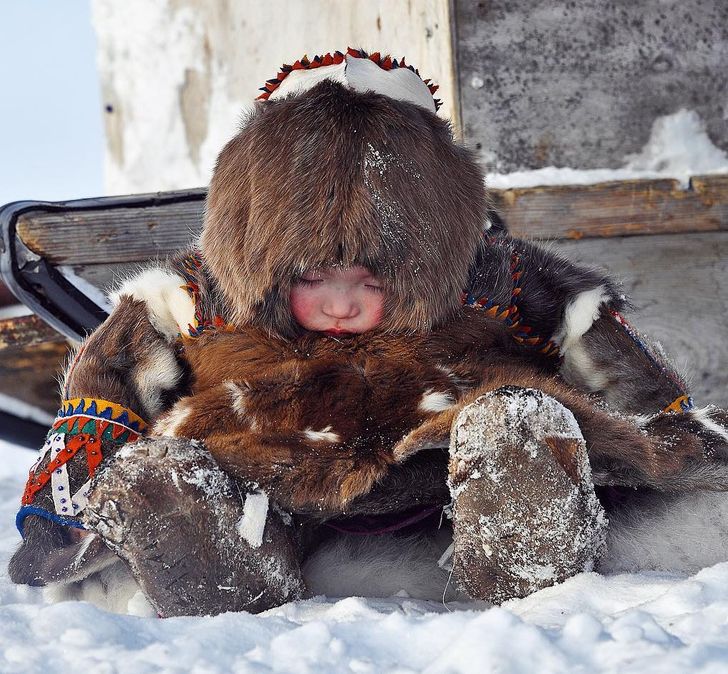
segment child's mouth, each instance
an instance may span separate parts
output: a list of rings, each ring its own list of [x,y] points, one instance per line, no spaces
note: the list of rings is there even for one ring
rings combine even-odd
[[[324,334],[330,336],[339,337],[352,335],[356,334],[348,330],[341,329],[337,329],[333,328],[335,329],[331,329],[323,331]]]

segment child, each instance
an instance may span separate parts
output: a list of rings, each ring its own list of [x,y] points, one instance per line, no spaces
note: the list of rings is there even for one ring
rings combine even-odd
[[[624,470],[647,471],[669,457],[671,471],[686,459],[643,433],[652,426],[639,427],[601,412],[586,396],[579,395],[545,371],[538,361],[516,354],[504,324],[466,306],[442,327],[420,334],[381,332],[388,284],[362,266],[310,269],[290,283],[289,310],[301,330],[292,338],[276,338],[255,327],[206,333],[185,345],[185,357],[191,369],[191,395],[183,397],[158,419],[151,434],[201,440],[218,464],[231,475],[259,488],[286,511],[330,517],[345,513],[351,501],[370,492],[391,467],[409,458],[421,448],[406,437],[411,431],[419,438],[427,428],[428,443],[446,448],[456,412],[481,395],[509,385],[543,390],[571,409],[584,435],[593,463],[639,457],[637,464]]]
[[[406,525],[414,508],[453,499],[454,578],[469,595],[498,601],[525,594],[591,566],[598,554],[603,526],[581,435],[566,407],[573,411],[589,441],[594,480],[597,484],[673,490],[726,487],[726,437],[719,412],[693,413],[683,384],[643,341],[635,341],[615,313],[623,303],[608,278],[574,266],[537,247],[502,236],[483,236],[488,210],[481,172],[468,153],[454,144],[427,87],[411,69],[379,55],[337,53],[291,66],[266,86],[269,97],[220,155],[210,188],[201,251],[139,275],[121,286],[111,318],[88,340],[66,376],[66,403],[50,437],[49,454],[31,478],[19,519],[27,537],[10,564],[15,582],[85,582],[115,562],[88,553],[101,540],[123,559],[157,611],[164,615],[264,609],[304,594],[301,566],[321,539],[323,519],[339,526],[353,515],[395,514]],[[320,269],[336,282],[357,273],[385,290],[354,289],[381,296],[381,318],[368,300],[353,337],[324,334],[346,328],[347,322],[319,323],[324,307],[298,301],[296,288]],[[315,369],[331,358],[333,375],[361,387],[343,406]],[[241,483],[220,470],[204,447],[183,439],[138,439],[146,421],[173,435],[201,438]],[[628,413],[648,415],[632,424],[607,417],[575,390],[578,385]],[[78,511],[95,534],[74,542],[64,527],[81,526]],[[54,484],[80,497],[66,516]],[[367,366],[379,373],[395,366],[397,378],[369,382]],[[372,408],[378,424],[393,419],[380,439],[366,416]],[[101,455],[106,458],[89,491],[86,482]],[[191,410],[207,396],[224,408]],[[296,372],[314,387],[313,392],[295,386]],[[273,421],[298,434],[272,432]],[[659,439],[670,435],[679,440],[672,448]],[[237,369],[250,374],[247,387]]]

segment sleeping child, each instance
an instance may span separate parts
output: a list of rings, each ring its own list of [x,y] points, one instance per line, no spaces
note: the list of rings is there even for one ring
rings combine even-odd
[[[53,585],[59,597],[87,598],[119,609],[138,587],[158,615],[204,614],[233,610],[261,611],[309,592],[303,568],[330,537],[385,532],[406,547],[409,533],[431,536],[449,504],[453,580],[468,597],[499,602],[535,591],[600,563],[607,518],[624,506],[638,514],[658,494],[727,488],[725,414],[712,408],[695,410],[684,384],[669,365],[618,315],[625,302],[610,279],[527,242],[517,241],[495,227],[480,168],[469,152],[454,142],[448,124],[437,116],[431,87],[405,62],[352,50],[295,62],[266,84],[264,100],[221,153],[211,181],[200,247],[125,281],[115,294],[111,317],[86,341],[65,376],[63,407],[29,480],[17,522],[25,539],[9,565],[14,582]]]

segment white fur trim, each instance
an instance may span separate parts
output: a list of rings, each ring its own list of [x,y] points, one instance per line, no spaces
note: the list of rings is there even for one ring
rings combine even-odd
[[[177,430],[186,420],[189,415],[189,403],[186,399],[177,402],[170,410],[158,419],[153,428],[153,435],[171,437],[177,437]]]
[[[608,381],[604,374],[597,368],[581,341],[582,337],[591,327],[599,315],[600,307],[610,299],[610,295],[604,285],[581,293],[567,305],[561,327],[552,340],[559,346],[563,359],[561,373],[568,382],[585,388],[590,391],[601,391],[607,386]]]
[[[342,63],[308,70],[296,70],[289,73],[274,92],[270,95],[269,100],[273,100],[309,90],[324,80],[330,80],[342,83],[359,92],[373,91],[397,100],[407,101],[436,113],[435,101],[427,86],[420,77],[406,67],[394,69],[388,71],[381,68],[368,58],[358,58],[347,55]]]
[[[171,347],[160,341],[145,354],[144,359],[134,371],[133,380],[145,411],[150,418],[155,417],[161,409],[162,403],[161,396],[162,392],[174,389],[182,376],[182,370],[176,359]]]
[[[643,570],[694,573],[706,567],[728,560],[728,492],[696,492],[673,496],[662,494],[654,495],[652,503],[631,509],[628,513],[609,514],[610,523],[607,534],[607,551],[598,566],[598,571],[610,573],[631,572]]]
[[[329,425],[319,431],[315,431],[309,428],[303,431],[304,436],[309,440],[314,442],[325,441],[335,443],[340,442],[340,437],[337,433],[333,431],[332,426]]]
[[[418,406],[418,410],[425,412],[440,412],[451,408],[455,403],[454,397],[448,392],[433,391],[432,389],[427,389],[423,395]]]
[[[262,544],[264,531],[267,519],[269,504],[269,500],[267,496],[264,492],[251,493],[246,495],[243,507],[243,514],[237,526],[238,534],[253,548],[259,548]]]
[[[194,325],[195,306],[193,300],[182,287],[186,282],[182,277],[164,268],[150,268],[125,281],[120,288],[109,296],[114,307],[118,304],[122,296],[146,302],[148,308],[150,321],[155,328],[169,340],[174,340],[181,333],[186,335],[188,324]]]
[[[721,438],[726,442],[728,442],[728,429],[718,424],[710,418],[709,413],[715,408],[709,407],[704,408],[699,408],[691,411],[691,416],[702,425],[705,429]]]
[[[465,599],[465,595],[459,594],[449,572],[437,565],[453,539],[448,529],[442,528],[439,532],[411,536],[393,535],[365,536],[338,536],[323,544],[309,556],[302,569],[306,585],[312,594],[330,597],[362,596],[367,597],[381,597],[402,596],[435,601]]]
[[[123,562],[119,561],[82,580],[71,583],[58,583],[50,584],[43,589],[43,598],[52,603],[71,600],[82,601],[87,601],[102,609],[119,614],[127,614],[143,617],[156,617],[157,613],[141,592],[139,586]]]
[[[600,306],[610,299],[610,295],[603,285],[581,293],[567,305],[561,327],[552,340],[560,347],[562,354],[581,338],[590,328],[599,315]]]

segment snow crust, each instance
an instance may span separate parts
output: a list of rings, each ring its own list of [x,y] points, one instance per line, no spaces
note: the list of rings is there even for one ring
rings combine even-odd
[[[242,613],[200,618],[142,618],[108,613],[84,602],[45,603],[40,589],[10,584],[5,564],[20,538],[12,525],[17,502],[34,453],[0,442],[0,642],[0,671],[22,673],[83,671],[146,674],[152,672],[186,673],[259,672],[472,672],[495,671],[519,674],[562,672],[653,672],[663,674],[724,671],[728,655],[728,563],[720,563],[690,576],[662,573],[646,573],[605,576],[587,572],[521,600],[512,600],[499,609],[472,602],[443,603],[400,597],[377,599],[319,597],[291,603],[256,616]]]
[[[486,184],[493,189],[523,188],[538,186],[577,184],[583,185],[620,180],[658,178],[676,178],[683,188],[687,188],[691,176],[728,172],[728,155],[712,144],[697,113],[691,110],[681,109],[673,114],[658,118],[654,121],[650,137],[644,148],[638,153],[626,156],[622,167],[618,169],[599,169],[583,170],[564,167],[547,167],[535,170],[513,172],[508,174],[487,173]]]

